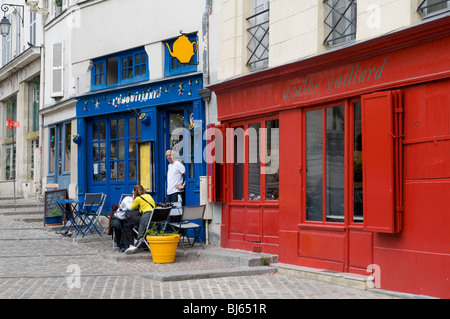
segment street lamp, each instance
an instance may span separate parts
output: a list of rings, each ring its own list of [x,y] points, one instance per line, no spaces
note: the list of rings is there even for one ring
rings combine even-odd
[[[17,14],[21,20],[22,24],[22,28],[24,22],[23,17],[22,17],[17,9],[20,7],[22,8],[22,16],[24,11],[24,7],[23,5],[11,4],[2,4],[0,8],[4,12],[4,16],[0,22],[0,34],[4,37],[5,37],[9,34],[11,25],[10,21],[6,18],[6,12],[10,10],[9,9],[10,7],[14,7],[14,11],[18,13]]]

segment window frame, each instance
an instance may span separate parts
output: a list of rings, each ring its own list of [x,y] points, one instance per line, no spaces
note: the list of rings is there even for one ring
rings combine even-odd
[[[355,218],[354,183],[354,169],[355,121],[355,107],[362,102],[360,98],[353,98],[339,101],[310,108],[304,109],[302,113],[302,146],[302,166],[305,172],[302,176],[302,216],[301,220],[303,225],[322,225],[344,227],[349,225],[363,229],[364,212],[361,217]],[[326,110],[339,106],[344,106],[344,158],[343,162],[344,166],[343,178],[344,204],[342,220],[333,220],[327,217],[327,169],[326,165],[327,161],[326,128]],[[307,214],[307,131],[307,117],[305,113],[317,110],[323,110],[322,115],[322,165],[321,169],[322,173],[322,181],[321,186],[322,194],[321,201],[322,205],[321,209],[322,216],[321,220],[309,220]]]
[[[273,162],[266,163],[260,160],[261,156],[266,159],[267,139],[268,135],[266,131],[259,131],[258,137],[257,158],[257,163],[259,166],[259,198],[250,198],[250,150],[250,138],[249,129],[252,125],[259,124],[260,129],[267,129],[267,122],[274,121],[278,121],[278,130],[279,128],[279,119],[278,115],[259,118],[237,123],[233,123],[227,130],[226,137],[228,146],[227,147],[229,154],[227,157],[233,155],[233,163],[226,163],[230,165],[231,190],[229,196],[231,201],[235,203],[257,204],[272,203],[277,203],[280,199],[269,199],[267,196],[267,183],[266,174],[263,173]],[[243,128],[243,133],[242,154],[235,152],[237,149],[235,141],[234,133],[236,128]],[[235,190],[236,184],[242,184],[242,199],[235,199]],[[239,169],[238,175],[242,170],[242,180],[235,180],[235,168]],[[245,162],[236,164],[238,158]],[[278,148],[279,146],[279,134],[278,136]],[[278,190],[279,188],[279,177],[278,179]],[[243,165],[239,167],[235,165]]]
[[[192,63],[186,64],[182,64],[177,61],[176,60],[177,66],[179,63],[181,67],[173,68],[172,64],[174,59],[177,60],[176,58],[171,56],[167,45],[173,50],[173,44],[179,37],[174,38],[164,41],[164,75],[167,77],[186,73],[195,72],[198,70],[199,59],[198,58],[198,38],[197,33],[184,34],[188,39],[191,42],[195,41],[197,48],[195,53],[191,59]]]
[[[119,53],[106,56],[99,58],[93,60],[93,65],[91,71],[91,91],[95,91],[110,88],[112,88],[120,86],[149,80],[149,58],[144,47],[135,49],[126,51]],[[108,78],[108,61],[117,57],[117,82],[112,84],[107,84]],[[132,72],[131,78],[122,79],[122,73],[124,69],[129,70]],[[124,66],[123,59],[127,59],[131,57],[132,65]],[[103,75],[103,81],[96,84],[96,77],[100,76]],[[139,66],[140,70],[140,74],[136,76],[135,71],[136,66]],[[140,63],[136,65],[136,56],[140,55]],[[142,55],[144,54],[146,58],[145,63],[142,63]],[[100,72],[95,71],[98,65]],[[101,72],[101,66],[103,63],[103,72]],[[141,74],[144,67],[145,73]]]
[[[429,5],[427,0],[422,0],[417,9],[417,11],[421,11],[423,15],[423,19],[424,19],[440,15],[446,12],[450,12],[450,1],[448,0],[444,0],[439,3]],[[432,8],[436,5],[440,5],[441,4],[446,4],[446,8],[435,11],[428,13],[428,8]]]
[[[348,3],[343,13],[337,11],[336,7],[340,0],[322,0],[325,7],[325,12],[327,12],[325,16],[324,21],[326,32],[323,44],[332,47],[343,45],[355,40],[357,31],[357,0],[345,0],[349,2]],[[342,34],[337,29],[343,18],[345,23],[345,28]],[[337,13],[341,16],[336,21],[334,17],[333,13]],[[333,35],[337,32],[341,36],[336,39]],[[352,31],[352,26],[354,26],[354,31]],[[350,16],[346,17],[348,13]]]

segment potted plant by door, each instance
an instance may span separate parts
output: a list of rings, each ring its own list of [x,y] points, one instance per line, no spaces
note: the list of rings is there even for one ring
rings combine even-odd
[[[180,234],[176,233],[167,233],[162,230],[158,230],[156,224],[154,224],[151,229],[148,230],[146,234],[146,239],[149,244],[152,257],[154,263],[171,263],[175,261],[175,257],[176,251],[180,238]]]

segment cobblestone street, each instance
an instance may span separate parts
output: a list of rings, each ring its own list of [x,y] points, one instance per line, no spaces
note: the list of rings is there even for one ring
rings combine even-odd
[[[55,232],[44,229],[42,221],[28,221],[18,213],[12,215],[0,214],[0,244],[2,248],[0,255],[0,298],[24,298],[85,299],[108,298],[133,299],[139,298],[170,299],[235,299],[331,299],[376,299],[393,298],[393,296],[369,291],[364,291],[286,275],[277,274],[275,269],[267,266],[253,267],[243,267],[233,263],[196,257],[194,250],[185,255],[179,254],[174,264],[153,264],[148,251],[143,251],[135,255],[129,256],[112,251],[110,236],[97,237],[87,236],[84,240],[65,238]],[[181,274],[196,274],[197,278],[186,280],[177,280]],[[205,272],[217,272],[213,279]],[[261,274],[254,274],[254,270],[261,270]],[[241,274],[239,270],[252,272]],[[208,247],[204,251],[218,248]],[[172,273],[175,279],[169,279]]]

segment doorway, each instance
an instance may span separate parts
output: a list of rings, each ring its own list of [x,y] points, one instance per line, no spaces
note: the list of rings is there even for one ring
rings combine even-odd
[[[59,189],[68,189],[70,184],[71,156],[71,137],[72,135],[71,122],[65,122],[49,127],[49,161],[47,181],[49,183],[56,183],[59,185]]]

